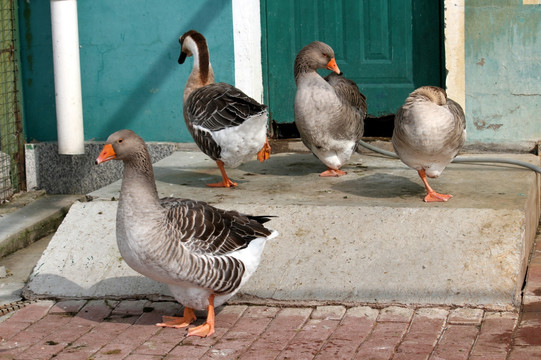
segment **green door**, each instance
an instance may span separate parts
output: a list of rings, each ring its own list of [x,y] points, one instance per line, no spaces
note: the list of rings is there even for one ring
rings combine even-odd
[[[270,108],[272,121],[279,123],[289,123],[294,120],[293,107],[296,89],[293,76],[293,62],[298,51],[307,44],[315,40],[323,41],[334,49],[338,66],[345,76],[355,81],[367,99],[369,116],[377,117],[395,113],[410,92],[419,86],[426,85],[442,86],[442,61],[441,0],[344,0],[340,1],[318,0],[261,0],[264,68],[265,100]]]

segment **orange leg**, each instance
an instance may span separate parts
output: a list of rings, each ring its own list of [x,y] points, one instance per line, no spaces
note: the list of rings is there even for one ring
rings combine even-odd
[[[319,174],[321,175],[318,176],[325,177],[337,177],[342,176],[347,174],[347,172],[338,169],[334,169],[328,168],[329,169]]]
[[[271,149],[267,136],[265,142],[265,143],[261,150],[257,153],[257,159],[261,162],[262,162],[270,158],[271,150]]]
[[[426,176],[425,170],[423,168],[422,170],[418,170],[418,173],[422,180],[424,184],[427,191],[427,194],[424,199],[425,202],[445,202],[450,199],[453,195],[440,194],[434,191],[429,185]]]
[[[197,319],[193,310],[193,309],[185,307],[183,317],[179,317],[163,316],[162,319],[163,323],[157,323],[156,326],[175,328],[181,328],[186,327],[190,324]]]
[[[215,331],[215,324],[214,301],[214,293],[209,296],[208,302],[209,302],[207,319],[205,323],[199,326],[189,329],[187,336],[195,336],[206,337],[212,335]]]
[[[207,186],[212,187],[228,187],[226,188],[238,186],[236,185],[238,184],[234,182],[229,179],[227,175],[224,167],[224,163],[220,160],[216,161],[218,168],[219,168],[222,175],[222,182],[207,184]]]

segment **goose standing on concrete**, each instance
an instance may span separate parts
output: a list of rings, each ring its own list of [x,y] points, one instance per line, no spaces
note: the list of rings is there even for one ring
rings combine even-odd
[[[229,179],[223,165],[233,168],[253,157],[256,153],[259,161],[264,161],[270,157],[270,146],[266,135],[267,131],[267,107],[259,103],[245,94],[240,90],[226,83],[215,83],[206,40],[200,33],[190,30],[181,36],[179,40],[181,47],[181,53],[178,60],[179,64],[183,64],[187,56],[194,56],[193,67],[186,84],[183,95],[183,113],[186,125],[198,147],[207,155],[215,161],[222,175],[222,182],[206,185],[213,187],[230,187],[238,185]]]
[[[328,168],[319,176],[340,176],[347,173],[340,169],[357,149],[357,143],[363,135],[367,106],[365,96],[359,92],[357,85],[352,81],[343,77],[336,63],[333,49],[325,43],[315,41],[304,47],[297,55],[294,66],[294,74],[297,87],[294,109],[295,113],[295,122],[303,142]],[[320,68],[326,68],[334,72],[323,78],[315,71]]]
[[[423,86],[412,92],[396,114],[392,142],[393,146],[401,161],[417,171],[423,182],[427,191],[424,201],[429,202],[447,201],[453,195],[440,194],[434,191],[429,185],[426,177],[435,178],[439,176],[444,169],[460,151],[466,139],[465,116],[461,106],[447,97],[446,93],[442,88],[431,86]]]
[[[99,164],[114,159],[124,161],[124,172],[118,205],[116,226],[117,242],[122,257],[130,267],[145,276],[168,285],[175,299],[185,306],[183,317],[164,317],[163,322],[155,325],[175,328],[186,327],[196,319],[193,309],[209,309],[206,323],[189,330],[188,335],[207,336],[214,332],[214,307],[222,304],[237,292],[257,268],[266,240],[276,236],[277,232],[265,228],[262,224],[268,221],[269,217],[245,215],[234,211],[221,210],[199,201],[175,198],[159,199],[150,157],[144,141],[131,130],[121,130],[110,135],[95,164]]]

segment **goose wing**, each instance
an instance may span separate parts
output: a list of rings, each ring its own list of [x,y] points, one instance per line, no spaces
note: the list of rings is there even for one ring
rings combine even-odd
[[[364,132],[364,122],[367,112],[366,98],[359,90],[355,82],[335,73],[331,73],[324,78],[333,88],[342,105],[342,110],[335,125],[335,127],[332,131],[336,138],[342,138],[345,133],[347,137],[355,141],[355,150],[357,146],[356,142],[361,138]]]
[[[261,225],[270,220],[269,217],[245,215],[235,211],[228,211],[216,208],[204,202],[186,199],[164,198],[159,201],[167,210],[167,222],[168,232],[171,237],[180,241],[191,253],[209,255],[225,255],[244,248],[254,239],[260,237],[269,237],[273,232]]]
[[[359,90],[355,82],[342,76],[335,73],[331,73],[324,78],[334,89],[338,97],[347,104],[356,108],[359,113],[360,113],[363,119],[365,118],[367,109],[366,98]]]
[[[447,101],[446,106],[450,113],[452,120],[452,125],[450,128],[446,146],[449,147],[454,154],[453,157],[456,156],[463,146],[465,142],[466,136],[466,131],[465,133],[466,126],[465,115],[461,106],[453,100],[448,98]]]
[[[202,128],[211,131],[217,131],[232,127],[238,126],[252,116],[260,114],[266,110],[266,105],[261,104],[256,101],[238,89],[226,83],[215,83],[200,88],[196,90],[190,95],[185,104],[188,117],[193,126],[197,128]]]

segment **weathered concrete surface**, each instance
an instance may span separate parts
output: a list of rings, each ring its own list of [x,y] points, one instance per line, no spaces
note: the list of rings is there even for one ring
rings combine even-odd
[[[84,195],[43,195],[25,205],[24,203],[13,215],[9,213],[16,210],[8,208],[0,210],[0,257],[3,257],[27,246],[33,242],[55,231],[63,219],[72,204],[77,200],[84,199]]]
[[[22,300],[22,291],[37,261],[42,255],[53,235],[52,233],[16,252],[7,256],[0,258],[0,267],[3,267],[6,274],[5,277],[0,276],[0,306]]]
[[[533,172],[510,166],[451,164],[439,179],[430,181],[435,190],[455,195],[448,203],[424,204],[424,188],[416,173],[398,161],[377,156],[355,155],[346,167],[349,175],[339,178],[320,178],[318,174],[324,167],[310,154],[288,153],[274,155],[265,163],[251,162],[227,173],[240,185],[235,189],[206,188],[205,183],[218,180],[219,173],[213,162],[198,152],[177,152],[154,165],[160,196],[176,196],[204,200],[218,207],[262,215],[277,215],[268,225],[282,234],[268,243],[259,269],[242,291],[242,299],[258,297],[283,301],[318,301],[364,303],[472,304],[498,308],[518,307],[528,256],[539,218],[539,179]],[[25,292],[28,297],[155,297],[170,294],[165,286],[144,278],[127,267],[117,251],[114,229],[116,206],[121,181],[91,193],[95,201],[74,205],[37,265]],[[507,155],[497,155],[538,163],[539,159],[532,155]]]

